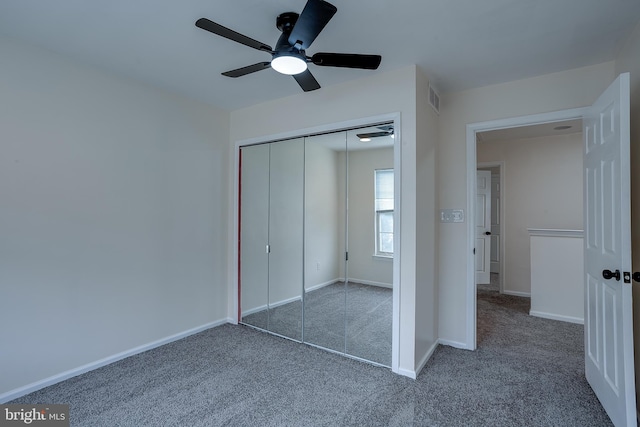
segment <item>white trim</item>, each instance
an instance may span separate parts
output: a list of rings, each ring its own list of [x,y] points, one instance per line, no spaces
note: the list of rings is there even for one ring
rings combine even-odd
[[[238,321],[239,304],[238,297],[238,261],[239,247],[237,238],[239,205],[239,177],[238,168],[240,148],[244,146],[302,137],[306,135],[313,135],[339,131],[354,128],[363,127],[375,123],[388,122],[393,121],[395,138],[394,143],[394,243],[393,272],[393,295],[392,303],[393,307],[392,322],[392,359],[391,368],[393,372],[401,374],[399,367],[400,335],[400,308],[401,276],[400,272],[401,246],[401,221],[402,161],[402,138],[401,113],[397,112],[322,125],[275,134],[239,140],[234,143],[234,167],[233,171],[234,187],[233,200],[232,277],[232,288],[234,313],[231,315]]]
[[[343,282],[345,278],[337,278],[310,287],[305,289],[305,292],[311,292],[322,288],[339,282]]]
[[[583,230],[556,229],[542,229],[528,228],[529,235],[532,236],[557,237],[582,238],[583,238]]]
[[[269,304],[269,308],[274,308],[288,304],[294,302],[303,300],[301,296],[296,296],[291,298],[290,298],[273,303]]]
[[[531,293],[516,291],[504,290],[502,293],[506,295],[521,297],[529,298],[531,297]]]
[[[476,138],[476,132],[486,131],[555,122],[582,118],[588,110],[588,107],[583,107],[552,112],[508,118],[482,122],[467,124],[466,129],[467,177],[467,218],[475,218],[476,171],[477,167]],[[476,308],[475,261],[473,253],[475,242],[475,223],[470,219],[467,223],[467,268],[466,311],[467,315],[466,330],[466,348],[476,350],[476,323],[477,319]]]
[[[280,301],[267,305],[262,305],[246,311],[242,312],[242,317],[244,317],[270,308],[272,309],[280,306],[301,300],[303,298],[300,296],[296,296],[291,298]],[[327,285],[322,285],[325,286]]]
[[[439,340],[436,340],[428,350],[418,364],[416,370],[416,377],[417,377],[433,354],[437,348],[439,344]]]
[[[459,349],[472,350],[466,343],[459,342],[451,340],[443,339],[439,339],[438,342],[441,345],[449,346],[455,348]]]
[[[401,309],[400,304],[401,284],[401,223],[402,201],[402,136],[401,116],[400,113],[393,114],[395,139],[394,146],[394,239],[393,276],[392,308],[393,312],[392,317],[392,362],[391,366],[392,372],[400,373],[400,315]]]
[[[227,318],[199,326],[155,341],[121,352],[78,367],[63,372],[44,379],[7,392],[0,395],[0,403],[4,403],[57,383],[113,363],[131,356],[156,348],[181,339],[224,324],[232,322],[232,319]]]
[[[408,377],[415,380],[417,377],[417,372],[402,368],[398,368],[392,372],[403,376]]]
[[[372,281],[359,279],[355,278],[350,278],[348,279],[350,283],[358,284],[388,288],[392,289],[393,288],[393,284]]]
[[[529,313],[529,315],[542,318],[572,323],[579,324],[584,324],[584,320],[585,319],[571,316],[567,316],[550,313],[531,310]]]

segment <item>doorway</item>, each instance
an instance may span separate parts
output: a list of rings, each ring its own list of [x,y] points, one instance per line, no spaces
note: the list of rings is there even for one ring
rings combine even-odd
[[[508,132],[512,129],[574,120],[581,120],[587,109],[579,108],[569,110],[484,122],[467,125],[467,207],[470,218],[476,218],[476,194],[477,184],[476,172],[478,168],[477,147],[478,135],[486,135],[492,132]],[[467,221],[467,242],[467,299],[468,303],[467,318],[467,348],[473,350],[477,348],[477,308],[475,274],[475,261],[474,250],[476,242],[475,235],[475,221]],[[508,255],[503,253],[502,263],[505,267],[508,263]],[[503,239],[506,232],[502,231]],[[505,286],[503,281],[503,291]]]

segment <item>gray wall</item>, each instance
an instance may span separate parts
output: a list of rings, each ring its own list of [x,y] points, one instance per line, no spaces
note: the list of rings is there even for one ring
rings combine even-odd
[[[0,142],[0,343],[0,395],[158,340],[227,319],[227,219],[229,113],[75,64],[54,54],[0,39]]]

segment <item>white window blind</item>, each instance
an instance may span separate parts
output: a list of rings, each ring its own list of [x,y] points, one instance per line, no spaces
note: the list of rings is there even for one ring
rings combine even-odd
[[[393,221],[394,199],[394,173],[393,169],[383,169],[375,171],[375,247],[376,255],[389,257],[393,256]]]

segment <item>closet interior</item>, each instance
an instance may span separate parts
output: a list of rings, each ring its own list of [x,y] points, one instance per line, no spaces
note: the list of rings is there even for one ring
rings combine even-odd
[[[284,337],[385,366],[391,366],[394,233],[394,123],[384,123],[361,128],[240,147],[239,212],[239,288],[241,323]]]

